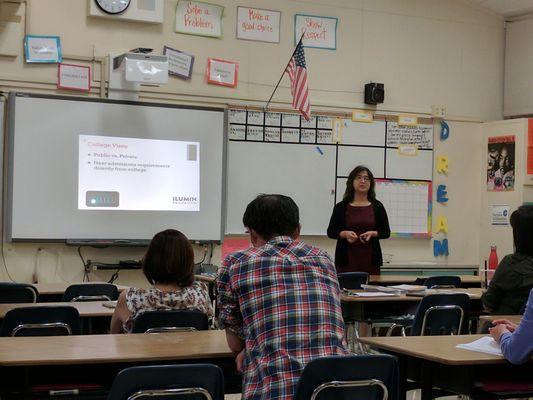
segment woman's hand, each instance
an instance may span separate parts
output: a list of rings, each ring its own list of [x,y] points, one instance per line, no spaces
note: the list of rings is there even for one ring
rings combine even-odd
[[[367,232],[360,234],[359,237],[362,242],[368,242],[372,237],[376,237],[378,236],[378,232],[376,231],[367,231]]]
[[[352,231],[341,231],[339,234],[340,237],[345,239],[349,242],[347,243],[353,243],[357,241],[358,239],[358,237],[356,233]]]
[[[513,332],[516,330],[517,326],[517,325],[506,319],[495,319],[497,320],[493,320],[492,323],[494,325],[505,325],[505,326],[509,332]]]
[[[510,332],[505,324],[499,324],[492,328],[489,328],[489,333],[497,343],[500,343],[501,337],[504,333],[508,333]]]

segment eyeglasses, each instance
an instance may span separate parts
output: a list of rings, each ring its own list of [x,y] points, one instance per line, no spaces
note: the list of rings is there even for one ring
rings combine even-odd
[[[371,180],[370,177],[366,176],[357,176],[356,175],[355,180],[361,181],[365,181],[367,182]]]

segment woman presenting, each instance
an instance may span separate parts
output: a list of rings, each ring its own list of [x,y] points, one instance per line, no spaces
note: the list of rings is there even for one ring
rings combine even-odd
[[[382,262],[382,254],[379,239],[384,239],[390,237],[390,229],[387,214],[382,203],[375,199],[375,183],[373,175],[369,169],[363,166],[358,166],[350,172],[347,180],[345,193],[342,201],[335,205],[327,231],[327,236],[337,240],[335,255],[335,263],[338,273],[359,271],[368,273],[372,275],[379,275]]]

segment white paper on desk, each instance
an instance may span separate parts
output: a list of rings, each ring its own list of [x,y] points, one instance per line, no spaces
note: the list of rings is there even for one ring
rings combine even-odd
[[[396,289],[398,290],[410,292],[415,291],[422,291],[427,289],[426,286],[420,285],[400,284],[402,285],[396,285],[390,286],[388,287]]]
[[[489,354],[503,356],[499,345],[491,336],[485,336],[473,342],[464,344],[460,344],[455,347],[459,348]]]
[[[372,292],[391,293],[397,293],[400,291],[397,289],[395,289],[387,286],[371,285],[362,284],[360,287],[366,291]]]
[[[354,296],[361,297],[382,297],[399,296],[399,294],[395,293],[375,292],[352,292],[349,294]]]

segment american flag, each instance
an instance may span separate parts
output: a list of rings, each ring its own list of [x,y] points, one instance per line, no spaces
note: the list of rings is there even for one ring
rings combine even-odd
[[[302,41],[300,40],[292,57],[287,66],[286,71],[289,76],[291,84],[291,91],[293,98],[292,107],[300,111],[306,120],[310,120],[310,107],[306,64]]]

